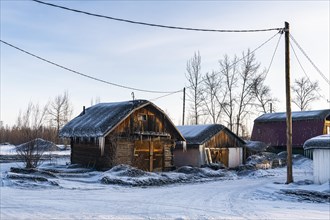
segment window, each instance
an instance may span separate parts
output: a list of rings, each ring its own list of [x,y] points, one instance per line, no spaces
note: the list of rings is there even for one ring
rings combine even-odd
[[[141,121],[147,121],[147,115],[145,114],[139,114],[138,116],[138,120]]]

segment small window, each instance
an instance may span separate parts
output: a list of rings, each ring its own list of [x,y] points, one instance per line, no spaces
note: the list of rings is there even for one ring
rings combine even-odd
[[[147,121],[147,115],[145,114],[141,114],[139,115],[138,116],[138,120],[141,121]]]

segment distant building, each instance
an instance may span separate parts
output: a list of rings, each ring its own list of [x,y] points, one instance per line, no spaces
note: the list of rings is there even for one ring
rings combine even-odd
[[[188,165],[198,167],[206,164],[217,163],[221,163],[230,168],[238,166],[243,163],[245,142],[224,126],[219,124],[211,124],[209,125],[197,125],[177,126],[178,129],[187,141],[185,146],[179,143],[174,150],[174,165],[177,167]]]
[[[145,100],[130,101],[110,103],[100,103],[86,109],[78,116],[65,125],[60,131],[60,137],[71,139],[71,163],[81,164],[87,166],[94,166],[98,168],[107,168],[121,164],[127,164],[143,170],[154,171],[164,171],[173,169],[173,149],[176,142],[185,141],[185,140],[166,114],[154,104]]]
[[[303,148],[302,147],[305,141],[313,137],[324,134],[330,134],[330,109],[326,109],[324,110],[302,111],[296,112],[292,112],[292,145],[293,149],[297,152],[302,152]],[[264,114],[254,120],[254,124],[252,133],[251,138],[252,141],[259,141],[263,142],[278,151],[286,149],[286,144],[287,140],[286,135],[286,115],[285,111],[280,113],[270,113]]]
[[[304,150],[312,150],[313,152],[313,169],[314,183],[318,184],[322,184],[330,181],[330,134],[326,135],[323,135],[312,138],[308,140],[304,143]]]

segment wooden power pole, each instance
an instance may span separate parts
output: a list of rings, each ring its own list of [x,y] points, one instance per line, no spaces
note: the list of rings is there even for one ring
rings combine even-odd
[[[291,106],[290,75],[290,66],[289,35],[290,35],[289,28],[289,23],[285,21],[285,72],[286,92],[286,122],[287,130],[286,128],[287,144],[287,180],[286,184],[292,183],[293,181],[292,166],[292,121]]]
[[[185,115],[185,86],[183,89],[183,112],[182,121],[182,125],[184,125]]]

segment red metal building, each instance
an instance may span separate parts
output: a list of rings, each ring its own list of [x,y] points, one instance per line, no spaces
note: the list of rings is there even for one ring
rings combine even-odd
[[[323,110],[303,111],[296,112],[292,112],[292,147],[297,149],[301,149],[305,141],[313,137],[324,134],[330,134],[330,109]],[[287,138],[286,137],[286,115],[285,111],[280,113],[267,113],[260,116],[254,120],[254,125],[251,137],[251,141],[261,141],[272,147],[276,149],[283,149],[286,145]]]

